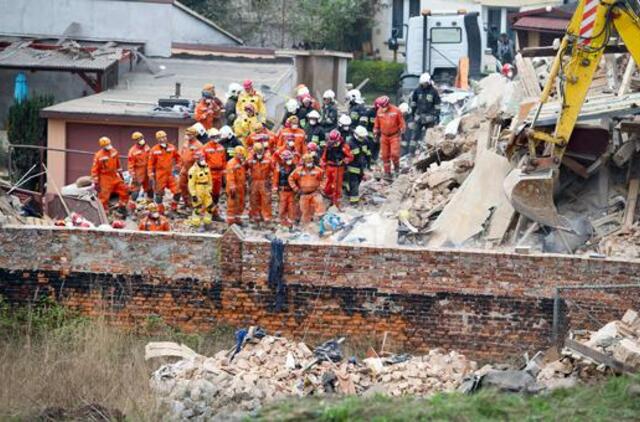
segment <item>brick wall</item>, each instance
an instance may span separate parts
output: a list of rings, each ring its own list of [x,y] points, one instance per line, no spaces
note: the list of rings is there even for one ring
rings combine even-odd
[[[414,352],[438,346],[461,351],[477,359],[498,359],[549,346],[550,342],[555,287],[588,284],[638,284],[639,262],[591,259],[558,255],[532,256],[487,252],[308,244],[290,244],[285,247],[283,301],[278,305],[276,289],[267,283],[270,255],[269,242],[243,239],[240,233],[230,229],[224,236],[93,231],[78,229],[4,227],[0,231],[0,293],[13,303],[24,303],[40,296],[49,296],[88,315],[108,315],[117,324],[129,326],[145,321],[149,316],[160,316],[168,323],[189,330],[206,330],[219,323],[243,326],[256,323],[270,330],[305,338],[312,344],[321,338],[342,335],[380,340],[386,331],[394,345]],[[593,327],[594,319],[605,321],[619,317],[629,307],[639,308],[640,288],[622,288],[614,290],[563,291],[561,305],[563,327]]]

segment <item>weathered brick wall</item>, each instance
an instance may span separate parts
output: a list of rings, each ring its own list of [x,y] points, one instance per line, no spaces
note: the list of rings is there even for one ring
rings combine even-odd
[[[222,237],[181,234],[152,234],[133,232],[108,232],[46,228],[5,228],[0,229],[0,293],[14,303],[24,303],[40,296],[50,296],[88,315],[108,315],[116,324],[129,325],[144,322],[149,316],[161,316],[166,322],[188,330],[207,330],[219,322],[241,326],[258,324],[270,330],[305,338],[310,342],[331,336],[342,335],[380,339],[387,331],[392,342],[409,350],[423,350],[437,346],[459,350],[478,359],[501,358],[548,346],[551,334],[554,288],[559,285],[640,283],[637,276],[640,263],[559,256],[532,256],[472,251],[395,249],[341,245],[288,244],[284,250],[284,293],[279,303],[275,287],[267,283],[271,245],[265,241],[244,240],[232,229]],[[640,289],[623,288],[615,290],[565,291],[561,305],[565,326],[582,327],[593,326],[593,317],[604,321],[620,317],[627,307],[639,307]]]

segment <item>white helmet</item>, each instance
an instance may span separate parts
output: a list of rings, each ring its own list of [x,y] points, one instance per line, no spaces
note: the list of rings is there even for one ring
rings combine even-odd
[[[286,110],[290,113],[294,113],[298,110],[299,106],[299,105],[296,99],[290,99],[286,102],[285,106]]]
[[[354,134],[357,138],[362,139],[367,137],[368,133],[367,129],[364,127],[359,125],[359,126],[356,127],[354,131]]]
[[[431,82],[431,77],[429,73],[427,72],[423,73],[422,73],[419,78],[419,84],[426,84]]]
[[[361,91],[357,89],[353,89],[347,92],[347,98],[348,100],[357,104],[361,104],[364,102],[362,98]]]
[[[296,94],[297,96],[301,96],[310,94],[309,88],[304,85],[300,85],[297,87]]]
[[[201,137],[207,134],[207,131],[205,127],[199,122],[197,122],[191,127],[197,131],[198,135],[199,136]]]
[[[219,130],[219,134],[222,139],[228,139],[232,137],[234,133],[231,127],[227,125],[225,125]]]
[[[238,96],[243,89],[241,85],[237,83],[232,83],[228,86],[227,97]]]
[[[208,130],[208,137],[211,138],[218,138],[220,134],[219,130],[214,127]]]
[[[411,110],[409,105],[405,102],[402,102],[398,107],[402,114],[408,114],[410,111]]]
[[[313,110],[307,114],[307,118],[310,119],[314,119],[318,120],[320,119],[320,115],[318,111],[317,110]]]
[[[342,114],[339,118],[338,120],[338,124],[341,126],[350,126],[352,122],[351,118],[347,115],[346,114]]]
[[[335,100],[335,93],[333,90],[329,89],[330,90],[326,90],[323,94],[323,99],[326,99]]]

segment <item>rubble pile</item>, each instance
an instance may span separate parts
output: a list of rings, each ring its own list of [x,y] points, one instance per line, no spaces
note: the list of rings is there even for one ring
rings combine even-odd
[[[266,335],[260,338],[253,337],[244,341],[242,349],[237,354],[235,346],[231,351],[222,350],[212,357],[200,356],[185,346],[172,343],[151,343],[147,345],[146,358],[174,356],[181,357],[180,361],[164,365],[153,373],[150,384],[161,405],[165,406],[175,419],[208,418],[214,414],[258,409],[264,403],[292,396],[335,394],[365,394],[382,393],[394,396],[411,394],[418,395],[428,395],[436,392],[456,390],[465,376],[477,369],[476,363],[455,352],[446,353],[439,349],[433,350],[423,356],[396,355],[384,357],[373,356],[359,363],[354,357],[344,362],[338,346],[340,340],[327,342],[312,351],[307,345],[280,337]]]
[[[632,259],[636,258],[640,258],[640,226],[637,222],[627,231],[618,231],[608,236],[603,237],[598,244],[598,248],[599,252],[607,256]]]

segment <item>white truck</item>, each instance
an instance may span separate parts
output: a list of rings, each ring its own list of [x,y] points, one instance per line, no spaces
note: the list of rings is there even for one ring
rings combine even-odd
[[[446,83],[453,84],[457,71],[459,60],[463,57],[469,57],[469,76],[473,77],[481,74],[483,51],[483,41],[480,30],[482,23],[478,12],[467,12],[462,10],[457,12],[436,12],[423,11],[422,15],[409,18],[406,46],[405,71],[401,77],[402,81],[399,97],[407,94],[417,86],[419,75],[424,72],[429,72],[436,83]]]

